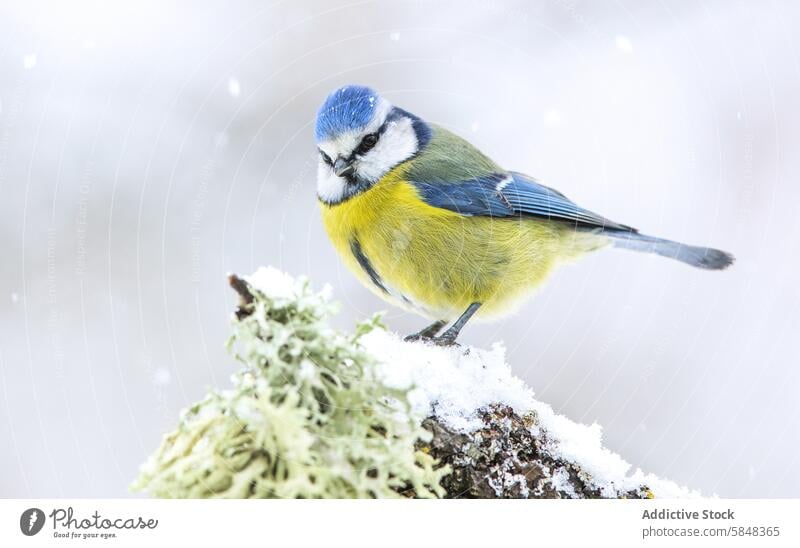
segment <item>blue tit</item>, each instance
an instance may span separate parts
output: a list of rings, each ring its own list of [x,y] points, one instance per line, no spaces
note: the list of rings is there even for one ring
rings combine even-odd
[[[367,287],[391,303],[435,320],[432,324],[406,340],[428,340],[440,345],[452,345],[471,316],[490,318],[509,311],[543,282],[556,265],[608,246],[662,255],[702,269],[721,270],[733,263],[733,256],[720,250],[687,245],[647,235],[578,206],[561,193],[543,185],[524,174],[503,169],[466,140],[393,104],[368,87],[349,85],[331,92],[317,113],[315,135],[319,154],[317,194],[325,230],[346,264]]]

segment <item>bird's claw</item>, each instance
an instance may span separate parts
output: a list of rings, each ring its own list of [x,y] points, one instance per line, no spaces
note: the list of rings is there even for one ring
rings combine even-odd
[[[460,347],[460,344],[456,342],[455,338],[443,336],[438,337],[434,337],[430,342],[435,345],[445,347]]]
[[[453,337],[449,337],[444,335],[436,337],[427,336],[418,334],[415,334],[404,337],[404,342],[418,342],[418,341],[433,345],[445,347],[460,346]]]

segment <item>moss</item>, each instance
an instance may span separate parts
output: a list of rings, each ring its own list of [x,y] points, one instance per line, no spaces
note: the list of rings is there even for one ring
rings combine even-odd
[[[183,413],[179,424],[144,465],[132,488],[159,497],[182,498],[215,497],[347,498],[415,496],[430,497],[445,495],[439,481],[448,473],[428,452],[414,448],[428,443],[432,437],[411,414],[406,391],[387,387],[378,379],[376,362],[360,346],[359,338],[379,325],[377,317],[359,325],[351,337],[330,329],[324,321],[335,309],[324,293],[313,293],[304,279],[296,281],[291,295],[271,295],[232,277],[232,285],[245,297],[235,319],[227,348],[243,366],[232,378],[233,386],[229,390],[212,392]]]

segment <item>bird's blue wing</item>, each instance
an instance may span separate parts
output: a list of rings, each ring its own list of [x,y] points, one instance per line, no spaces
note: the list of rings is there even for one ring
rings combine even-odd
[[[514,215],[514,210],[497,189],[501,181],[506,177],[502,174],[492,174],[455,182],[424,182],[412,181],[424,201],[432,206],[453,211],[465,216],[477,216],[508,217]]]
[[[636,231],[630,227],[616,223],[575,204],[558,191],[549,188],[522,174],[514,172],[489,174],[456,182],[437,182],[412,181],[424,201],[432,206],[450,210],[466,216],[484,216],[500,218],[525,216],[565,222],[584,228],[597,228],[613,230]]]

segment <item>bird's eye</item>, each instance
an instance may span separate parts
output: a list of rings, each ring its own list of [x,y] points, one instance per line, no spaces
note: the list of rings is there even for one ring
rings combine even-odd
[[[334,164],[333,163],[331,159],[325,152],[320,149],[319,152],[321,157],[326,164],[330,165]]]
[[[358,147],[358,154],[365,154],[374,147],[378,140],[378,133],[372,133],[365,136],[360,143]]]

